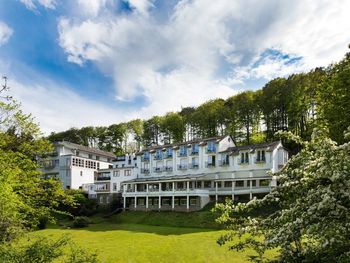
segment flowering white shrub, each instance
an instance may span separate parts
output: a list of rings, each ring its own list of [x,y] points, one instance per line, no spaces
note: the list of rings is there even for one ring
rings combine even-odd
[[[266,250],[279,249],[279,257],[273,261],[280,262],[350,262],[350,142],[339,146],[319,131],[315,131],[310,142],[304,142],[296,138],[303,148],[299,153],[291,158],[283,170],[277,174],[279,185],[261,200],[255,199],[246,204],[240,204],[236,205],[229,201],[224,204],[218,204],[215,208],[222,213],[217,221],[227,225],[232,231],[228,234],[221,237],[217,242],[221,245],[228,244],[230,249],[241,250],[248,248],[254,249],[258,253],[249,257],[254,262],[265,262],[270,261],[264,257]],[[266,215],[248,216],[258,209],[263,210],[266,207],[276,207],[276,210]],[[233,236],[239,236],[239,242],[233,242]],[[350,129],[344,137],[350,139]]]

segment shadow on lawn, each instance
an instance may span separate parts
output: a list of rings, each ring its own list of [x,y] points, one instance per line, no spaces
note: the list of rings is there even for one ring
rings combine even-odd
[[[56,225],[52,225],[47,228],[52,229],[59,229],[66,230],[99,232],[118,231],[125,231],[139,233],[147,233],[167,236],[172,235],[180,235],[196,233],[210,232],[214,231],[218,231],[218,229],[195,228],[185,227],[162,226],[148,225],[119,223],[102,222],[95,224],[90,224],[89,227],[81,228],[63,228]]]

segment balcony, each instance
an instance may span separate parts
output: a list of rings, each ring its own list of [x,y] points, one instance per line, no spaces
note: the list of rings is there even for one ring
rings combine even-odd
[[[230,165],[229,162],[230,161],[224,160],[220,160],[219,162],[219,166],[224,167],[226,167]]]
[[[206,168],[212,168],[216,166],[215,163],[212,163],[206,162],[205,165]]]
[[[187,164],[179,164],[178,166],[178,170],[187,170]]]
[[[166,172],[172,172],[173,171],[173,167],[171,166],[166,166],[165,169]]]
[[[171,153],[167,153],[165,154],[164,155],[164,159],[169,159],[173,158],[173,154]]]
[[[109,180],[112,178],[109,176],[99,176],[95,179],[98,181],[104,181]]]
[[[181,152],[182,151],[178,152],[178,157],[187,157],[187,151]]]
[[[159,173],[163,171],[163,168],[161,167],[154,167],[154,172]]]
[[[198,156],[199,155],[199,151],[191,151],[190,155],[193,156]]]
[[[154,160],[163,160],[163,155],[154,155]]]
[[[199,164],[195,164],[197,163],[193,164],[189,164],[189,168],[192,169],[199,169]]]
[[[141,170],[141,174],[149,174],[150,173],[149,168],[142,168]]]

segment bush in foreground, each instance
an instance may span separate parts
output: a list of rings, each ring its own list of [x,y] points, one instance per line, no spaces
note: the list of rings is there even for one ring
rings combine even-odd
[[[90,223],[90,219],[87,217],[81,216],[77,216],[79,217],[75,217],[73,221],[72,226],[75,228],[82,228],[87,227]]]
[[[320,131],[315,131],[310,142],[297,141],[304,146],[300,153],[294,156],[288,163],[284,169],[277,174],[279,186],[261,200],[253,200],[246,204],[235,205],[231,202],[218,205],[217,209],[222,212],[218,221],[227,225],[233,231],[229,234],[222,236],[218,241],[219,245],[229,244],[229,248],[233,250],[243,250],[247,248],[251,248],[256,251],[258,255],[251,255],[250,260],[257,262],[265,262],[269,261],[264,257],[266,251],[273,249],[280,249],[280,256],[274,261],[279,262],[350,262],[350,170],[350,142],[339,146]],[[244,216],[265,205],[276,205],[279,209],[266,216]],[[235,236],[240,238],[239,242],[233,242]],[[348,141],[350,138],[350,130],[345,137]]]

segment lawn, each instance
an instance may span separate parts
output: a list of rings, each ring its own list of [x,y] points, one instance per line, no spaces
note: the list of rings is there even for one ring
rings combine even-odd
[[[108,222],[93,224],[86,228],[80,229],[63,229],[56,227],[52,227],[47,229],[34,232],[33,235],[41,235],[54,237],[58,237],[64,234],[68,234],[72,239],[82,246],[92,251],[96,251],[101,261],[105,263],[122,262],[205,262],[248,262],[246,256],[248,252],[238,252],[228,251],[228,247],[221,247],[216,244],[216,239],[226,231],[222,230],[215,230],[200,228],[157,226]]]

